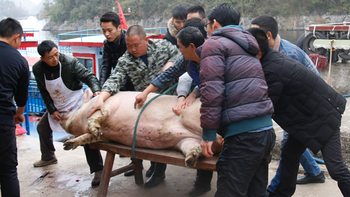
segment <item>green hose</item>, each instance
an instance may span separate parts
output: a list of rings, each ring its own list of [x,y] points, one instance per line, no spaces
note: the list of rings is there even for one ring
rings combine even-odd
[[[135,151],[136,135],[137,129],[139,120],[142,113],[149,104],[154,100],[160,96],[161,96],[167,93],[175,87],[178,83],[176,83],[161,94],[158,95],[154,97],[145,104],[141,110],[138,116],[135,126],[133,139],[132,148],[132,158],[135,158]]]

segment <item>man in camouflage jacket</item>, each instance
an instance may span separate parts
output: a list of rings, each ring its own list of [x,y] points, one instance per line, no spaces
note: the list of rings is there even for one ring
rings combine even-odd
[[[159,75],[161,72],[174,65],[174,62],[182,56],[176,46],[165,40],[153,40],[146,38],[146,34],[142,26],[134,25],[127,30],[126,37],[126,45],[128,50],[119,59],[114,72],[104,84],[101,93],[98,98],[98,100],[92,105],[88,115],[89,118],[95,111],[99,109],[103,112],[104,110],[104,101],[111,96],[118,92],[123,82],[128,77],[130,78],[136,91],[142,91],[147,88],[153,78]],[[165,178],[165,174],[166,164],[156,163],[154,169],[154,171],[150,178],[145,182],[145,187],[154,187],[160,184]],[[174,80],[162,89],[165,90],[172,86],[176,81]]]

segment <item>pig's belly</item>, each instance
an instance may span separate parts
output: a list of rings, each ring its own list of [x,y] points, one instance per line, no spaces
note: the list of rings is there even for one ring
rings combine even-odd
[[[135,146],[141,148],[160,149],[171,148],[175,146],[179,142],[184,139],[189,138],[201,140],[201,136],[194,134],[180,126],[173,125],[171,129],[164,129],[158,130],[160,129],[156,127],[142,126],[138,127],[138,131],[136,135],[136,142]],[[108,131],[102,128],[103,130],[103,136],[108,139],[128,146],[132,146],[132,143],[134,135],[134,128],[113,129],[113,130],[109,129]]]

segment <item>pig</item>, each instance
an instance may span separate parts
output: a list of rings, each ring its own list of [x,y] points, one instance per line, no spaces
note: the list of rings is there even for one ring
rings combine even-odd
[[[182,110],[179,117],[172,111],[172,107],[177,103],[177,96],[162,95],[153,101],[146,107],[141,116],[138,123],[135,146],[140,148],[159,149],[163,149],[172,148],[181,151],[185,156],[185,166],[195,167],[197,160],[202,154],[202,150],[200,145],[202,133],[202,129],[200,126],[200,100],[198,99],[190,106]],[[103,142],[114,141],[127,146],[132,146],[135,124],[141,109],[134,109],[135,96],[141,92],[120,92],[108,98],[104,103],[105,110],[103,116],[100,110],[96,111],[91,117],[86,118],[91,105],[97,100],[97,97],[90,99],[92,94],[90,90],[86,90],[84,94],[84,100],[82,106],[77,110],[61,116],[61,125],[67,132],[78,137],[64,142],[64,150],[74,149],[80,145],[96,142]],[[213,145],[213,152],[218,153],[221,149],[219,135]],[[146,102],[158,94],[151,93],[148,97]]]

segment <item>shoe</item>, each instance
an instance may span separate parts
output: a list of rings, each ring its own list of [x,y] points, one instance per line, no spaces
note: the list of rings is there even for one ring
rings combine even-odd
[[[276,194],[271,192],[268,190],[267,191],[267,197],[275,197]]]
[[[129,176],[133,176],[134,174],[134,169],[133,169],[126,171],[124,174],[124,176],[128,177]]]
[[[162,182],[163,182],[165,178],[165,174],[166,166],[168,165],[161,163],[156,163],[155,166],[154,172],[150,178],[148,179],[144,185],[146,187],[154,187],[158,185]]]
[[[302,177],[298,177],[297,179],[297,182],[295,183],[300,184],[317,183],[324,183],[325,181],[325,177],[323,172],[322,171],[319,175],[313,176],[312,176],[307,173],[304,174],[306,175]]]
[[[33,164],[35,168],[36,167],[43,167],[48,165],[57,164],[57,162],[58,162],[56,157],[53,159],[48,161],[40,160],[36,162]]]
[[[155,164],[155,162],[151,162],[151,166],[150,167],[147,171],[146,173],[146,177],[151,177],[152,173],[153,175]]]
[[[99,186],[102,174],[102,171],[98,171],[94,173],[94,177],[91,183],[91,186],[94,187]]]
[[[211,190],[211,186],[209,185],[210,186],[205,186],[198,187],[194,186],[193,189],[192,187],[188,194],[190,195],[188,196],[199,196]]]

